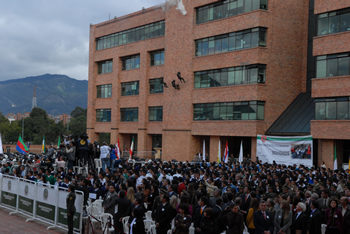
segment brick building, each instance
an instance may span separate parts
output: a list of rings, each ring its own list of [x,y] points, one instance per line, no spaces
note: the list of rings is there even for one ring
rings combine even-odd
[[[327,87],[328,79],[316,79],[316,56],[325,54],[349,51],[348,45],[326,40],[348,40],[347,32],[317,37],[315,33],[317,14],[338,9],[326,9],[329,5],[319,1],[287,0],[282,2],[275,0],[182,0],[187,14],[177,10],[175,6],[157,6],[90,26],[90,37],[88,111],[87,130],[91,140],[107,139],[114,144],[119,137],[122,150],[129,150],[131,139],[134,139],[137,151],[151,151],[158,142],[163,149],[163,159],[191,160],[194,155],[203,148],[204,139],[211,160],[216,160],[219,141],[223,147],[228,142],[230,153],[238,157],[240,141],[243,141],[244,155],[250,154],[254,158],[256,154],[256,138],[257,134],[290,135],[304,135],[315,134],[315,153],[323,160],[331,154],[333,140],[329,140],[329,131],[323,133],[325,126],[338,125],[341,129],[347,124],[346,120],[338,121],[312,121],[312,130],[309,125],[315,114],[315,103],[312,97],[325,96],[325,92],[316,90]],[[345,90],[337,96],[350,96],[344,84],[339,84]],[[185,80],[184,84],[177,77],[178,71]],[[342,139],[350,139],[349,134],[343,133]],[[339,8],[347,7],[342,3],[338,3]],[[346,83],[346,77],[339,81]],[[338,4],[331,4],[334,8]]]

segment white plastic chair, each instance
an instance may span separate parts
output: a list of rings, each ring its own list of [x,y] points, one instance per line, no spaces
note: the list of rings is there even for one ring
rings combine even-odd
[[[106,234],[111,232],[114,233],[114,227],[112,226],[111,227],[107,226],[109,225],[109,221],[110,219],[113,226],[114,225],[114,223],[113,216],[111,214],[107,213],[104,213],[100,215],[101,225],[101,229],[102,227],[103,234]]]
[[[152,220],[144,220],[145,230],[145,231],[147,234],[151,234],[152,233],[151,230],[151,226],[154,225]]]
[[[322,224],[321,227],[321,233],[324,234],[325,234],[327,225],[326,224]]]
[[[127,216],[123,218],[122,221],[124,232],[125,233],[129,233],[129,228],[127,224],[128,224],[129,216]]]
[[[90,206],[92,207],[87,207],[87,212],[89,216],[93,216],[94,218],[90,217],[92,218],[90,219],[92,224],[92,226],[95,230],[96,226],[98,226],[100,218],[100,215],[97,207],[94,207]]]
[[[98,209],[99,214],[105,213],[104,212],[104,210],[102,206],[102,203],[94,201],[96,202],[92,203],[92,207],[94,207]]]
[[[189,229],[189,234],[195,234],[195,232],[194,223],[191,223],[191,225]]]
[[[102,168],[102,163],[101,159],[94,159],[95,166],[95,170],[96,168],[97,172],[101,172],[100,171]]]
[[[152,220],[152,211],[147,211],[145,215],[146,220]]]

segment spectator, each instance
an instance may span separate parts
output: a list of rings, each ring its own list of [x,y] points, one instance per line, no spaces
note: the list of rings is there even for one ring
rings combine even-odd
[[[192,218],[190,214],[189,213],[189,208],[188,204],[184,203],[180,203],[178,207],[179,212],[175,218],[175,234],[189,234],[189,229],[191,225],[192,221]]]
[[[200,234],[214,234],[218,233],[218,230],[217,221],[213,216],[213,212],[212,208],[205,208],[203,215],[200,222]]]
[[[255,198],[254,197],[251,201],[250,208],[246,218],[246,222],[248,226],[248,231],[250,234],[254,234],[255,232],[255,223],[253,219],[253,214],[259,210],[259,201]]]
[[[266,205],[265,201],[261,201],[260,204],[260,210],[255,212],[254,211],[253,218],[255,229],[255,234],[262,234],[273,233],[274,227],[273,221],[271,218],[271,213],[267,211],[266,210]]]
[[[102,162],[102,170],[105,171],[106,167],[110,167],[110,157],[109,159],[110,154],[110,150],[111,150],[109,146],[108,146],[106,142],[103,142],[103,146],[101,146],[100,150],[101,154],[100,152],[100,158]]]
[[[325,212],[325,219],[327,227],[326,230],[326,234],[342,234],[343,232],[342,225],[343,227],[343,216],[341,210],[338,209],[338,199],[335,197],[331,197],[329,203],[329,207]]]
[[[308,234],[317,234],[321,233],[322,216],[321,211],[317,208],[319,207],[319,203],[315,200],[311,200],[310,208],[311,210],[308,223]]]
[[[244,225],[243,222],[244,217],[243,216],[239,211],[239,206],[234,204],[229,207],[230,211],[231,210],[227,216],[228,224],[227,223],[228,229],[225,234],[243,234]]]
[[[292,212],[290,209],[290,205],[288,201],[284,200],[281,204],[281,210],[280,210],[276,212],[275,221],[275,226],[274,233],[277,234],[290,234],[290,228],[292,224]]]

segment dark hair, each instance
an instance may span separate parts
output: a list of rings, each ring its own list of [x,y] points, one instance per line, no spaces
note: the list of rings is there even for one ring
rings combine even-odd
[[[184,210],[185,215],[186,214],[189,214],[189,206],[188,205],[184,203],[180,203],[178,208]]]
[[[319,203],[315,200],[311,200],[311,204],[316,208],[319,208]]]
[[[169,195],[167,194],[163,194],[163,198],[168,202],[169,202]]]
[[[205,204],[203,205],[208,205],[208,198],[206,196],[203,196],[199,199]]]
[[[207,216],[212,217],[213,215],[213,209],[211,208],[205,208],[203,213],[206,213]]]
[[[120,190],[119,195],[120,198],[124,198],[126,194],[125,190]]]
[[[254,212],[258,210],[259,208],[259,203],[258,199],[254,198],[251,200],[250,208],[251,207],[252,208]]]

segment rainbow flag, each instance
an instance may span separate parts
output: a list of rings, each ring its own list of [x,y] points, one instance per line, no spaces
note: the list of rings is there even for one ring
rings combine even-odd
[[[18,141],[17,143],[16,150],[22,154],[25,154],[29,151],[27,147],[24,143],[21,137],[21,135],[19,135]]]

